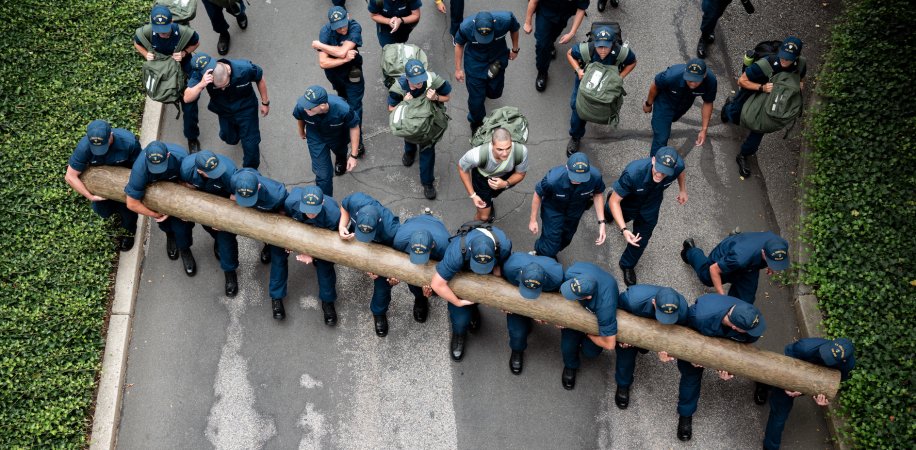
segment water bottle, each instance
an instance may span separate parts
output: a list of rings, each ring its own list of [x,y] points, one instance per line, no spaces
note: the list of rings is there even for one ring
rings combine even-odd
[[[489,79],[493,79],[497,77],[500,73],[501,69],[501,65],[500,61],[495,61],[489,65],[487,71],[487,75]]]

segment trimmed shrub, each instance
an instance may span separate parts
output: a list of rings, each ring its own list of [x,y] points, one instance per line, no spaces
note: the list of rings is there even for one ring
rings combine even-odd
[[[0,11],[0,33],[5,39],[0,48],[0,200],[0,329],[0,448],[86,447],[90,411],[104,343],[103,328],[110,288],[116,228],[93,214],[86,199],[72,191],[63,179],[68,158],[90,120],[104,117],[117,126],[137,130],[144,100],[139,81],[141,60],[131,46],[132,31],[147,19],[150,0],[90,0],[78,2],[21,0],[4,3]]]
[[[857,346],[857,367],[843,389],[840,412],[848,418],[844,439],[862,448],[911,448],[916,440],[916,407],[913,389],[916,378],[916,235],[916,145],[916,103],[910,98],[914,79],[911,63],[916,52],[916,34],[912,33],[916,12],[911,2],[904,0],[848,0],[842,17],[837,20],[818,91],[823,101],[808,123],[814,169],[807,181],[806,205],[812,213],[805,219],[803,236],[811,252],[811,261],[803,267],[802,281],[815,287],[828,335],[850,337]]]

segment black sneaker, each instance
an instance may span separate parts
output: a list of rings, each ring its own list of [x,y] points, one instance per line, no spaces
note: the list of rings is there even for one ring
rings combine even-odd
[[[437,192],[434,186],[432,185],[423,185],[423,190],[425,198],[430,200],[434,200],[437,196]]]
[[[402,164],[406,167],[411,167],[414,163],[416,159],[416,152],[404,152],[402,155]]]
[[[466,334],[458,334],[453,332],[451,337],[450,344],[450,354],[451,358],[455,361],[460,361],[463,357],[465,349],[466,338]]]
[[[181,249],[180,254],[182,261],[185,273],[189,276],[194,276],[196,273],[196,262],[190,249]]]
[[[134,236],[122,236],[118,242],[117,249],[122,252],[126,252],[132,249],[135,242]]]
[[[573,154],[578,152],[581,139],[582,138],[570,137],[566,149],[566,153],[567,159]]]
[[[616,390],[615,397],[615,402],[616,406],[620,409],[627,409],[629,402],[629,396],[630,386],[620,386],[618,385]]]
[[[271,298],[272,306],[272,310],[273,318],[277,320],[283,320],[285,317],[285,307],[284,309],[283,299],[275,299]]]
[[[548,76],[546,72],[538,72],[536,79],[536,89],[538,92],[542,92],[546,89],[547,81]]]
[[[248,25],[248,21],[247,14],[243,13],[238,15],[237,14],[236,18],[239,28],[243,30],[247,29]]]
[[[683,246],[680,254],[681,258],[684,262],[689,264],[687,256],[687,252],[691,249],[696,247],[695,242],[693,238],[689,238],[683,241]]]
[[[748,166],[746,156],[740,154],[736,156],[736,160],[738,167],[740,176],[746,178],[750,176],[751,172]]]
[[[265,243],[260,252],[259,257],[261,264],[267,264],[271,263],[272,256],[270,250],[270,245]]]
[[[226,55],[229,51],[231,39],[228,32],[220,33],[217,45],[217,51],[219,55]]]
[[[576,375],[577,369],[567,368],[569,367],[564,367],[561,378],[561,382],[564,389],[569,390],[573,390],[575,386],[576,380]]]
[[[684,441],[689,441],[692,436],[692,416],[679,416],[678,424],[677,429],[677,436],[679,440]]]
[[[169,259],[174,260],[178,259],[178,253],[177,243],[175,238],[174,233],[166,233],[167,240],[166,244],[167,250],[167,255]]]
[[[337,315],[335,306],[334,302],[321,302],[325,325],[330,326],[335,326],[337,323]]]
[[[375,332],[379,337],[383,337],[387,336],[389,329],[387,318],[385,314],[379,315],[374,315],[374,326]]]
[[[509,364],[511,373],[515,375],[520,375],[523,369],[523,351],[512,351]]]
[[[696,52],[697,52],[697,56],[702,59],[705,59],[707,55],[707,45],[706,41],[702,38],[698,41]]]
[[[235,271],[228,271],[224,272],[225,276],[225,293],[227,297],[235,297],[238,291],[237,275]]]

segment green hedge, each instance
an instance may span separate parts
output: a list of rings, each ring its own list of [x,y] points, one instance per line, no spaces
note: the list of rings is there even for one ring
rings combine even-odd
[[[803,268],[802,280],[815,287],[829,336],[849,336],[857,346],[857,368],[843,389],[841,411],[848,419],[848,433],[844,438],[862,448],[912,448],[916,439],[916,407],[913,390],[916,379],[916,190],[916,133],[916,102],[913,98],[916,12],[910,0],[849,0],[832,33],[831,48],[821,74],[818,92],[823,101],[810,123],[814,170],[809,179],[805,201],[811,213],[804,223],[804,238],[812,251],[810,263]]]
[[[106,118],[118,126],[137,130],[143,103],[139,82],[140,59],[130,45],[131,32],[145,19],[151,0],[117,0],[53,1],[19,0],[3,2],[0,13],[0,108],[0,269],[0,448],[85,447],[93,395],[104,343],[103,328],[110,290],[116,228],[93,215],[86,200],[70,190],[63,179],[69,155],[91,119]]]

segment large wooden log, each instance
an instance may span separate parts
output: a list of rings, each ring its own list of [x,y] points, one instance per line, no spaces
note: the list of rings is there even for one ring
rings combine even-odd
[[[233,201],[190,189],[175,183],[162,182],[150,186],[143,201],[153,210],[276,245],[364,271],[369,271],[416,285],[428,284],[434,273],[434,265],[418,266],[410,263],[407,255],[380,245],[341,240],[335,232],[305,225],[286,217],[237,206]],[[655,351],[666,351],[673,356],[707,367],[726,370],[734,374],[783,388],[810,394],[821,393],[832,399],[839,388],[840,376],[837,371],[725,339],[706,337],[686,327],[668,326],[618,310],[619,341]],[[535,301],[525,300],[518,293],[517,288],[498,277],[461,273],[448,284],[460,298],[596,335],[597,325],[595,316],[574,302],[567,301],[557,293],[544,293]],[[83,172],[82,181],[94,194],[113,200],[125,201],[123,189],[129,176],[129,169],[113,167],[95,167]]]

